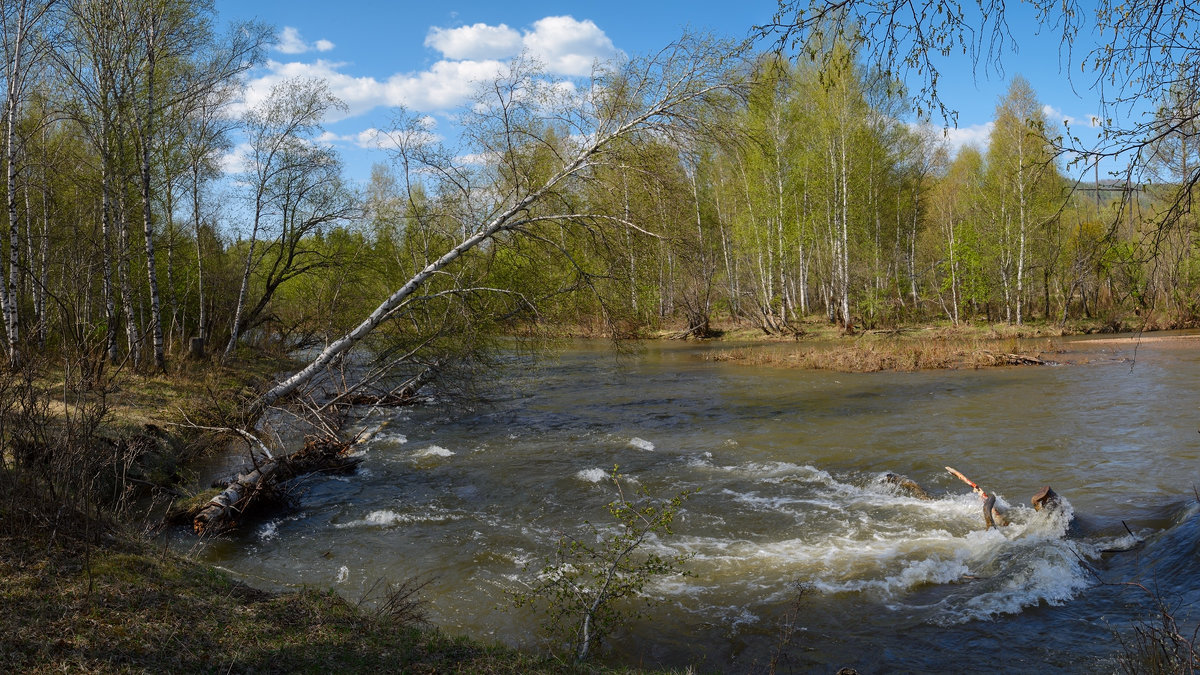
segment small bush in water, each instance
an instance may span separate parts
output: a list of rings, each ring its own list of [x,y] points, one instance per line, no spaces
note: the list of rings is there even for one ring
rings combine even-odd
[[[552,634],[569,633],[576,661],[586,660],[593,646],[620,624],[641,615],[637,608],[620,601],[637,597],[652,601],[642,593],[648,582],[657,577],[688,573],[681,568],[691,554],[663,556],[642,549],[653,534],[672,534],[671,526],[683,503],[694,491],[683,491],[669,499],[656,499],[640,487],[633,499],[626,498],[620,482],[621,477],[615,464],[610,477],[618,496],[605,507],[616,522],[616,528],[601,529],[589,522],[585,523],[590,536],[584,539],[563,535],[555,552],[537,574],[528,591],[513,593],[513,602],[518,607],[544,603],[545,627]]]

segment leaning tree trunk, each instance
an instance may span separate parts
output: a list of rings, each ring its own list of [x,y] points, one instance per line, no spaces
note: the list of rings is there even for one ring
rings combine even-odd
[[[198,534],[209,534],[231,529],[237,524],[235,518],[247,508],[254,497],[271,485],[272,479],[283,465],[281,459],[271,459],[247,474],[241,474],[224,490],[211,500],[193,519],[193,529]]]

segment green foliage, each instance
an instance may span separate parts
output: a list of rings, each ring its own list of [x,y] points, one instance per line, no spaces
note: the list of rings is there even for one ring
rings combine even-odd
[[[684,502],[694,491],[683,491],[670,499],[655,499],[642,487],[632,499],[626,497],[621,484],[622,476],[615,465],[610,478],[618,496],[605,507],[616,523],[605,528],[586,522],[587,537],[562,536],[554,554],[540,570],[527,591],[514,593],[512,597],[517,608],[540,604],[545,616],[545,627],[551,634],[569,632],[576,660],[581,662],[587,659],[593,647],[615,628],[640,614],[637,607],[630,604],[631,600],[652,601],[643,591],[654,578],[687,573],[681,569],[689,554],[664,555],[645,550],[652,537],[661,534],[672,534],[671,526]]]

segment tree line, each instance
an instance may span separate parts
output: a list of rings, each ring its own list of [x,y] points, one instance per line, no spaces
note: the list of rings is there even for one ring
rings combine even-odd
[[[576,199],[637,224],[599,248],[590,230],[561,245],[571,264],[506,265],[501,276],[513,289],[538,290],[552,301],[540,311],[564,322],[604,318],[635,333],[647,327],[683,326],[678,335],[710,335],[714,318],[752,324],[771,334],[799,334],[806,320],[820,319],[843,326],[890,327],[917,322],[1046,322],[1063,325],[1073,318],[1117,326],[1135,314],[1153,316],[1157,326],[1190,326],[1196,319],[1193,220],[1165,218],[1195,155],[1185,128],[1150,143],[1144,162],[1157,173],[1156,183],[1070,180],[1064,172],[1076,157],[1063,151],[1063,141],[1028,82],[1017,75],[998,104],[986,147],[951,148],[940,128],[911,123],[908,92],[884,71],[867,69],[848,40],[812,45],[820,58],[788,60],[773,52],[744,63],[744,96],[713,124],[716,132],[683,144],[665,140],[656,150],[621,157],[605,168],[603,192],[581,191]],[[585,287],[592,298],[556,294],[559,289]],[[1158,114],[1171,115],[1169,99]]]
[[[322,81],[282,81],[257,105],[241,111],[241,76],[261,61],[273,31],[253,21],[219,27],[211,3],[176,0],[15,0],[1,3],[5,93],[3,120],[7,228],[0,235],[0,302],[8,361],[17,365],[30,355],[70,354],[80,372],[94,375],[115,363],[155,371],[187,353],[228,360],[242,349],[332,348],[323,369],[363,344],[382,375],[407,364],[425,368],[468,356],[485,337],[540,326],[598,327],[624,335],[673,326],[680,335],[710,336],[717,321],[748,323],[772,334],[798,334],[814,317],[849,328],[924,322],[1117,320],[1131,312],[1160,313],[1164,324],[1183,325],[1195,320],[1195,257],[1190,215],[1162,225],[1197,159],[1185,125],[1146,144],[1145,158],[1159,173],[1158,184],[1069,181],[1060,142],[1028,83],[1016,77],[998,106],[988,147],[951,150],[937,128],[912,123],[911,97],[895,76],[864,59],[855,41],[838,32],[810,37],[804,55],[752,54],[709,38],[686,37],[651,56],[602,64],[576,87],[558,87],[532,63],[518,58],[462,112],[464,136],[453,148],[440,144],[421,117],[400,112],[385,139],[390,156],[362,187],[347,181],[337,151],[319,141],[322,120],[341,104]],[[1163,97],[1157,115],[1166,119],[1189,103],[1178,90]],[[223,165],[236,143],[241,149],[239,167]]]

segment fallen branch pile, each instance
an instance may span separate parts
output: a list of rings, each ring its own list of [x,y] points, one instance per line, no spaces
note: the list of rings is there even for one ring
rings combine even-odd
[[[280,485],[297,476],[315,472],[332,473],[349,473],[356,468],[362,459],[349,456],[353,443],[310,438],[301,450],[283,457],[270,458],[234,478],[223,491],[198,508],[192,517],[193,529],[198,534],[212,534],[236,528],[240,517],[266,497],[278,497]]]

